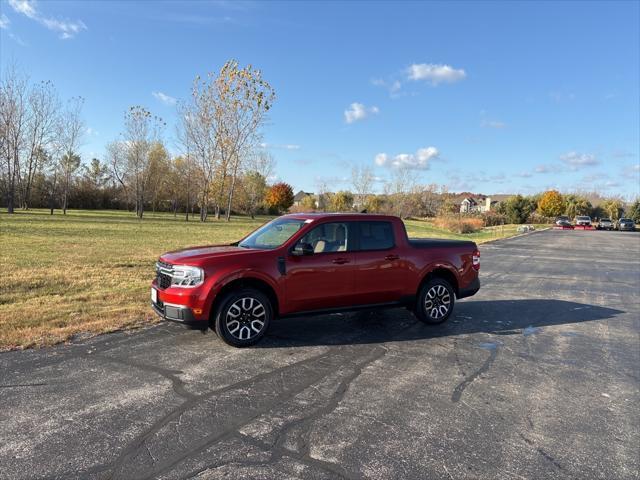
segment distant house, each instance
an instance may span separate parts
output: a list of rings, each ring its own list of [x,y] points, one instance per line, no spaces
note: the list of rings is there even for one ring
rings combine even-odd
[[[309,196],[314,197],[314,194],[309,192],[305,192],[301,190],[295,194],[294,197],[294,206],[301,206],[304,199]]]
[[[460,213],[470,213],[477,212],[478,210],[478,204],[474,198],[469,197],[465,197],[460,203],[460,210],[459,208]]]
[[[463,198],[460,204],[459,213],[482,213],[495,210],[498,205],[513,195],[507,194],[508,195],[499,194],[501,195],[487,196],[482,195],[473,197],[469,196]]]

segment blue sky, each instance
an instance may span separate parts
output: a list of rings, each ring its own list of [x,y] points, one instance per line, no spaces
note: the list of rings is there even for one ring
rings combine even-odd
[[[351,165],[371,165],[381,182],[397,168],[410,168],[417,182],[447,184],[451,190],[490,193],[531,193],[552,187],[566,191],[594,189],[631,198],[640,194],[640,2],[356,2],[348,3],[195,1],[191,2],[49,1],[0,0],[1,67],[15,62],[35,80],[52,79],[63,98],[81,94],[86,100],[84,112],[88,131],[84,139],[83,157],[102,156],[105,144],[119,137],[126,107],[141,104],[168,121],[166,136],[170,149],[177,153],[174,125],[177,113],[173,100],[187,97],[194,75],[218,70],[230,57],[259,67],[278,95],[264,131],[264,141],[277,162],[276,175],[299,189],[314,191],[320,177],[334,189],[348,188]]]

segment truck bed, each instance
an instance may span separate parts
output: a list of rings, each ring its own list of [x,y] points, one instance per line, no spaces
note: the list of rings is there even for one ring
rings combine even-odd
[[[473,241],[463,240],[434,239],[427,239],[409,238],[408,240],[410,245],[415,248],[422,249],[432,248],[453,247],[466,247],[471,249],[475,249],[476,245]]]

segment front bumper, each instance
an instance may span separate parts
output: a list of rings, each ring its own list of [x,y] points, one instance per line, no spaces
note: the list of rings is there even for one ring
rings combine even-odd
[[[151,298],[151,305],[154,311],[164,319],[184,323],[195,323],[208,324],[209,312],[210,303],[207,298],[207,290],[203,288],[195,288],[191,289],[181,288],[175,288],[159,289],[156,280],[153,280],[151,287],[156,291],[157,296],[155,304]]]
[[[187,307],[177,305],[165,304],[160,301],[156,303],[151,302],[151,305],[156,314],[165,320],[173,321],[188,324],[196,323],[197,321],[191,309]]]

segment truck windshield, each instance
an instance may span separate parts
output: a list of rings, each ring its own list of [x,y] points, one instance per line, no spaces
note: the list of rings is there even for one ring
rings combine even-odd
[[[270,222],[257,230],[241,241],[238,245],[245,248],[266,249],[273,249],[279,247],[295,234],[305,223],[305,219],[292,219],[280,218]]]

